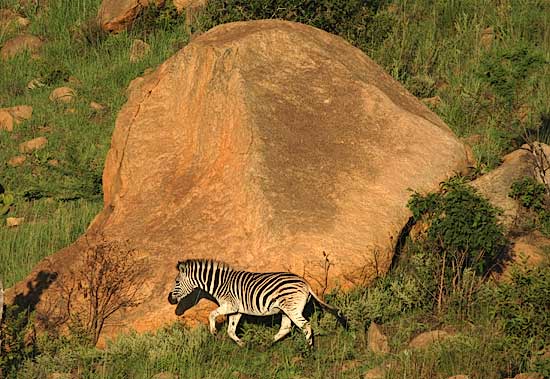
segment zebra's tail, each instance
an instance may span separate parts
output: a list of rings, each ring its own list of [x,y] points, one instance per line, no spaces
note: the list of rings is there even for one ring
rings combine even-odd
[[[349,324],[347,319],[344,315],[339,309],[332,306],[322,301],[311,289],[310,292],[312,296],[319,305],[326,310],[336,317],[336,318],[341,325],[347,330],[349,329]]]

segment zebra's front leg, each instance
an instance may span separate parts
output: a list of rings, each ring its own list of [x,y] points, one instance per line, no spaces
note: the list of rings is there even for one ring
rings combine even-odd
[[[244,342],[236,335],[236,329],[239,321],[242,315],[241,313],[237,313],[229,315],[228,323],[229,322],[227,330],[228,334],[232,340],[234,340],[238,345],[242,347],[244,346]]]
[[[225,303],[221,305],[216,309],[210,313],[209,318],[209,327],[210,333],[215,336],[217,332],[216,327],[216,318],[221,315],[226,315],[234,313],[236,313],[238,309],[230,304],[229,303]]]

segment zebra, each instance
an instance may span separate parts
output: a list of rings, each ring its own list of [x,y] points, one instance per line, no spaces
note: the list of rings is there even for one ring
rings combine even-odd
[[[309,347],[313,347],[313,335],[310,323],[302,314],[305,307],[311,296],[325,309],[334,315],[343,326],[347,329],[347,320],[338,309],[331,306],[322,301],[313,291],[304,278],[289,272],[282,272],[260,273],[237,270],[223,262],[204,259],[191,259],[178,262],[176,267],[178,271],[173,289],[168,295],[168,301],[173,305],[177,304],[184,298],[197,289],[206,293],[209,298],[217,303],[218,308],[211,312],[209,316],[209,329],[211,334],[215,335],[217,331],[215,321],[217,316],[228,315],[228,325],[227,332],[230,338],[240,346],[244,345],[243,341],[236,335],[236,329],[242,314],[261,316],[267,316],[282,313],[282,318],[280,330],[273,338],[273,343],[279,341],[289,333],[293,323],[301,329],[305,335],[306,341]]]

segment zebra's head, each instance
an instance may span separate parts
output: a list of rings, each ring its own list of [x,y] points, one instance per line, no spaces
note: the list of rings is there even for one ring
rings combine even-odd
[[[178,304],[180,300],[192,293],[196,286],[191,279],[188,274],[186,268],[185,262],[178,262],[177,266],[178,273],[175,279],[175,284],[173,289],[168,295],[168,299],[169,303],[173,305]]]

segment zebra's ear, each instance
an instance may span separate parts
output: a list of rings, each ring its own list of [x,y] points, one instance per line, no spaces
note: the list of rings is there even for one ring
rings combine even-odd
[[[183,271],[184,265],[185,262],[181,261],[179,261],[176,266],[177,270],[181,272]]]

